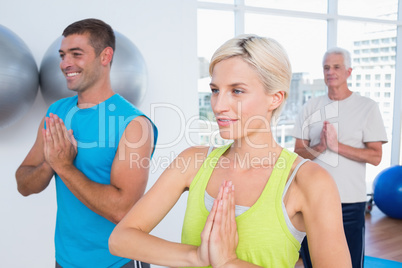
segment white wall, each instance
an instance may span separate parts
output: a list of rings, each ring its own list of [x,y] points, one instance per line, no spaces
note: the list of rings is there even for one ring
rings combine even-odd
[[[31,50],[39,66],[46,50],[68,24],[77,20],[90,17],[100,18],[110,24],[113,28],[131,39],[144,56],[148,68],[149,78],[148,89],[143,103],[138,107],[148,115],[152,116],[159,129],[159,138],[158,147],[154,156],[155,164],[159,160],[161,165],[153,165],[148,187],[153,184],[162,171],[165,162],[169,161],[190,143],[182,136],[175,142],[187,120],[198,114],[197,85],[196,27],[196,0],[153,0],[143,1],[123,0],[113,1],[109,0],[85,1],[74,0],[66,1],[43,0],[39,1],[15,0],[1,3],[0,12],[0,24],[8,28],[22,38]],[[53,241],[56,208],[55,189],[53,182],[43,193],[23,198],[16,190],[15,171],[31,147],[35,139],[39,123],[46,111],[47,107],[39,93],[31,110],[20,120],[8,127],[0,129],[0,212],[1,216],[0,261],[2,267],[54,267],[54,246]],[[185,202],[185,195],[166,219],[153,232],[170,240],[179,241]],[[152,104],[169,103],[180,109],[176,111],[172,108],[159,108],[152,111]],[[182,112],[186,120],[180,118],[178,111]]]

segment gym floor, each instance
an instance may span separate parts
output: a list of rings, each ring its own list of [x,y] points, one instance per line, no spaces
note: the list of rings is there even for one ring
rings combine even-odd
[[[384,259],[400,262],[402,263],[402,251],[401,247],[402,243],[402,220],[394,219],[387,216],[375,206],[374,206],[371,212],[366,214],[365,251],[365,255],[368,256]],[[300,258],[296,264],[295,268],[303,268],[304,266]]]

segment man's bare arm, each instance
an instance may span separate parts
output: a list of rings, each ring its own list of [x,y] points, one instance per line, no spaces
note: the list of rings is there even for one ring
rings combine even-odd
[[[355,161],[365,163],[369,163],[376,166],[381,162],[382,156],[382,141],[368,142],[364,143],[365,147],[363,148],[356,148],[339,142],[337,134],[335,129],[333,125],[327,122],[325,128],[325,133],[327,144],[328,149],[342,156]]]
[[[89,208],[100,215],[115,223],[119,222],[128,211],[143,194],[145,190],[148,178],[149,166],[145,164],[150,159],[153,148],[153,132],[151,123],[144,117],[140,116],[129,123],[119,143],[118,149],[112,165],[110,184],[101,184],[93,181],[88,178],[79,170],[74,166],[73,161],[75,157],[74,149],[74,138],[72,134],[69,134],[61,120],[56,120],[49,122],[48,141],[49,159],[47,160],[69,189],[75,196]],[[145,159],[140,166],[130,164],[130,157],[133,153],[140,159]],[[71,143],[69,139],[73,139]]]
[[[37,134],[36,140],[33,146],[24,160],[17,170],[16,173],[16,178],[18,190],[23,196],[27,196],[31,194],[38,193],[44,190],[49,184],[54,174],[53,170],[48,163],[46,163],[44,155],[42,131],[44,127],[44,118],[40,124]]]
[[[302,157],[306,159],[308,159],[312,160],[318,157],[320,154],[326,150],[326,146],[321,143],[316,145],[312,147],[310,147],[310,142],[309,140],[305,140],[299,139],[296,138],[294,151]]]

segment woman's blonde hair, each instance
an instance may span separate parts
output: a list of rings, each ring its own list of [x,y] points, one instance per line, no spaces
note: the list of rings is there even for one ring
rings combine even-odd
[[[218,48],[212,57],[209,68],[209,72],[211,76],[214,68],[216,64],[226,59],[233,57],[240,57],[254,68],[258,74],[263,84],[267,94],[273,94],[280,91],[284,91],[284,100],[281,105],[273,111],[272,118],[278,118],[281,110],[283,108],[285,101],[288,96],[292,74],[291,65],[286,52],[282,46],[275,40],[271,38],[262,37],[251,34],[244,35],[241,35],[227,41],[222,46]]]

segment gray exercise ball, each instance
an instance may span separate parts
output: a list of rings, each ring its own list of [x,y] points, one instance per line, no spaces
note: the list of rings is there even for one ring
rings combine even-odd
[[[18,121],[31,107],[37,95],[39,83],[38,68],[34,58],[30,50],[23,40],[10,30],[0,24],[0,111],[0,128],[6,127]]]
[[[116,41],[116,46],[111,71],[111,82],[113,90],[121,95],[135,105],[139,105],[145,95],[147,84],[147,70],[144,58],[136,46],[125,36],[115,31]],[[42,60],[40,67],[40,88],[45,101],[48,105],[62,98],[69,97],[75,95],[76,93],[68,89],[65,78],[60,69],[60,61],[59,50],[63,36],[59,36],[51,45],[46,52]]]

